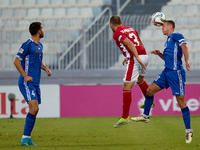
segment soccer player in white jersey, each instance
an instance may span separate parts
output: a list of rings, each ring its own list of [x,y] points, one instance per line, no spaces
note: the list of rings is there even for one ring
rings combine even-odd
[[[143,45],[137,32],[134,28],[126,26],[123,26],[121,19],[119,16],[115,15],[110,18],[110,26],[114,33],[113,38],[116,42],[117,46],[121,49],[123,55],[126,57],[122,63],[123,65],[126,64],[128,65],[124,74],[123,83],[123,111],[121,119],[115,124],[114,123],[114,127],[119,127],[123,125],[131,122],[129,115],[129,111],[132,99],[131,93],[131,89],[136,82],[140,87],[144,96],[146,96],[146,90],[148,87],[148,85],[144,79],[143,79],[146,74],[146,67],[148,63],[149,59],[147,55],[146,51]]]
[[[162,30],[163,34],[168,36],[163,53],[162,53],[157,49],[154,50],[150,53],[157,55],[162,59],[164,60],[165,64],[165,68],[162,73],[158,76],[148,88],[147,90],[145,103],[144,106],[144,110],[143,114],[137,117],[130,118],[134,121],[148,122],[149,120],[149,114],[154,98],[154,94],[164,88],[166,88],[170,87],[174,96],[176,96],[177,101],[182,112],[182,115],[186,130],[186,143],[191,143],[193,135],[193,130],[191,129],[190,118],[190,112],[185,100],[185,84],[186,76],[185,71],[182,65],[182,55],[184,55],[186,67],[187,70],[190,71],[189,56],[188,48],[186,42],[186,41],[182,34],[173,32],[175,28],[175,24],[173,20],[168,20],[163,23]]]
[[[42,68],[46,72],[48,76],[51,76],[51,72],[45,65],[42,61],[43,57],[43,45],[39,42],[41,38],[45,37],[44,36],[43,25],[39,22],[32,22],[29,27],[29,31],[31,35],[31,38],[29,39],[24,43],[23,43],[18,52],[14,61],[14,64],[20,74],[18,82],[19,89],[29,106],[29,111],[26,117],[26,118],[23,135],[21,141],[21,145],[24,146],[32,145],[36,146],[36,144],[32,141],[31,134],[33,128],[35,123],[36,116],[39,110],[39,104],[41,103],[40,86],[39,86],[41,75],[41,70]]]

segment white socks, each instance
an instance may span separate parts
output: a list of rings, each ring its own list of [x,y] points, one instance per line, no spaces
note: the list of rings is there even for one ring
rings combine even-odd
[[[31,136],[29,136],[23,135],[22,138],[31,138]]]
[[[189,133],[194,130],[190,129],[186,129],[186,133]]]

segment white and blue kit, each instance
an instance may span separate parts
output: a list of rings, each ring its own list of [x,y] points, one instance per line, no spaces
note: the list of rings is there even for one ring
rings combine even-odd
[[[158,85],[161,89],[171,87],[173,95],[178,96],[186,95],[185,94],[185,88],[186,74],[184,69],[182,65],[182,61],[181,59],[183,54],[182,49],[180,46],[185,43],[186,43],[186,41],[182,34],[178,33],[173,33],[169,35],[165,44],[165,48],[163,54],[163,56],[165,64],[165,68],[163,71],[153,82]]]
[[[22,61],[21,62],[22,67],[28,76],[30,76],[34,79],[30,82],[27,82],[25,81],[23,76],[20,74],[18,82],[19,88],[27,103],[31,100],[38,100],[38,104],[42,103],[41,102],[40,89],[39,85],[41,76],[41,68],[43,56],[43,46],[40,42],[37,44],[30,38],[24,43],[23,43],[18,52],[16,56],[18,58]]]
[[[154,83],[160,87],[161,89],[171,87],[173,95],[177,96],[181,96],[185,95],[185,84],[186,76],[185,71],[183,68],[181,59],[183,54],[181,46],[182,44],[186,43],[186,41],[181,33],[173,33],[169,35],[165,44],[165,50],[164,48],[163,56],[165,64],[165,68],[162,72],[153,82]],[[185,108],[181,108],[183,120],[185,125],[186,131],[186,132],[190,132],[191,130],[190,117],[190,112],[188,107],[186,106]],[[148,96],[147,94],[144,107],[144,113],[142,114],[149,116],[150,109],[154,99],[154,96]]]

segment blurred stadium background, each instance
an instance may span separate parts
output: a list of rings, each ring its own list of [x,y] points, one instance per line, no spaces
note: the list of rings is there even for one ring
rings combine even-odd
[[[125,68],[120,64],[124,58],[115,43],[112,37],[112,32],[109,26],[109,20],[110,16],[117,14],[121,16],[124,25],[133,27],[138,31],[150,58],[150,61],[146,78],[147,82],[151,82],[163,68],[164,62],[155,56],[150,54],[150,51],[156,48],[162,51],[164,47],[164,43],[167,38],[161,33],[161,28],[151,25],[151,15],[155,12],[160,11],[164,13],[167,19],[173,19],[176,24],[176,31],[182,33],[187,40],[190,54],[191,70],[187,75],[188,82],[199,82],[200,57],[200,53],[199,49],[200,45],[200,28],[199,24],[200,20],[200,0],[164,0],[160,1],[156,0],[0,0],[0,85],[16,85],[19,74],[12,63],[18,50],[22,43],[26,41],[30,36],[28,29],[30,23],[34,21],[38,21],[42,22],[45,32],[45,36],[41,41],[44,47],[44,55],[43,62],[53,71],[53,76],[49,79],[43,72],[41,83],[70,84],[83,84],[98,83],[96,84],[122,83],[122,76]]]

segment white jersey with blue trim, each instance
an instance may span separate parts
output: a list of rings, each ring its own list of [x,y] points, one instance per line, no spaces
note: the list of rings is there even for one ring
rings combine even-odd
[[[33,79],[32,83],[36,85],[39,85],[41,76],[41,68],[43,56],[43,46],[40,42],[37,44],[30,38],[24,43],[23,43],[18,52],[16,56],[18,58],[22,61],[21,62],[22,67],[28,76],[31,76]],[[20,73],[19,82],[20,83],[24,83],[24,78]]]
[[[186,41],[182,34],[178,33],[173,33],[169,35],[165,44],[165,48],[163,54],[164,59],[165,63],[165,67],[167,67],[169,69],[175,70],[179,70],[183,68],[182,64],[182,60],[181,59],[183,54],[182,49],[180,46],[185,43],[186,43]]]

